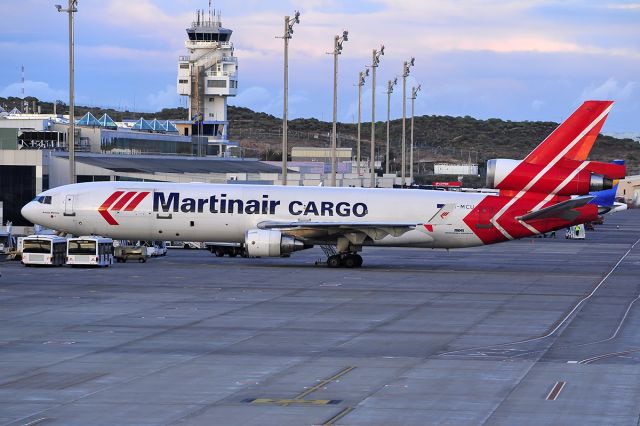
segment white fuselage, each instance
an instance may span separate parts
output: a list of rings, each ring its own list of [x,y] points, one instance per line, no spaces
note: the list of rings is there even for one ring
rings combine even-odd
[[[476,246],[484,244],[462,220],[484,198],[491,195],[482,194],[416,190],[240,185],[116,182],[98,182],[63,186],[43,192],[36,199],[47,200],[49,204],[34,200],[23,208],[23,215],[33,223],[76,235],[99,235],[119,239],[244,242],[246,230],[256,229],[261,222],[293,221],[328,222],[355,224],[364,223],[415,223],[415,228],[398,236],[388,235],[381,239],[366,241],[364,245],[405,246],[448,248]],[[452,204],[456,207],[436,226],[428,228],[424,226],[443,206]],[[137,204],[133,202],[137,197],[143,197]]]

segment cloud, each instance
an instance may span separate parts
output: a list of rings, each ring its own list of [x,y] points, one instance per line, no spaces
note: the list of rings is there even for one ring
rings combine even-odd
[[[640,11],[640,3],[630,3],[626,4],[609,4],[605,7],[612,9],[627,10],[636,10]]]
[[[50,101],[61,100],[68,100],[68,91],[51,88],[47,82],[26,80],[24,84],[25,91],[24,96],[32,96],[42,100]],[[16,97],[23,97],[22,93],[23,83],[12,83],[2,89],[0,92],[0,97],[7,97],[11,96]]]
[[[603,83],[597,86],[593,85],[588,87],[583,91],[581,99],[586,100],[606,100],[623,101],[629,99],[636,89],[640,88],[640,82],[630,81],[623,85],[619,84],[617,80],[613,78],[610,78]]]
[[[164,88],[154,93],[150,94],[146,97],[146,103],[147,107],[153,111],[158,111],[164,108],[169,108],[177,106],[179,103],[179,96],[175,85],[168,85]]]
[[[266,113],[278,116],[282,114],[282,95],[268,90],[267,88],[260,86],[253,86],[241,91],[236,97],[229,98],[229,103],[239,106],[248,107],[257,111]],[[291,104],[291,94],[289,98]]]
[[[544,107],[546,103],[544,101],[536,99],[531,104],[531,108],[535,111],[539,111]]]

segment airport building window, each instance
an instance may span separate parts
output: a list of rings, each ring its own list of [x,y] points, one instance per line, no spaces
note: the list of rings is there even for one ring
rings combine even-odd
[[[76,178],[77,183],[93,182],[104,181],[110,181],[110,176],[98,175],[77,175]]]
[[[181,84],[187,84],[188,82],[188,80],[184,79],[180,79],[179,82]]]
[[[207,87],[212,88],[225,88],[227,87],[226,80],[207,80]]]
[[[3,203],[4,210],[3,221],[10,221],[17,226],[27,226],[31,225],[20,213],[21,208],[35,197],[36,189],[36,166],[0,166],[0,199]]]
[[[187,138],[180,136],[170,136],[150,133],[148,134],[130,134],[118,135],[114,134],[101,138],[101,150],[103,153],[131,155],[132,154],[167,154],[192,155],[192,143],[191,138]]]

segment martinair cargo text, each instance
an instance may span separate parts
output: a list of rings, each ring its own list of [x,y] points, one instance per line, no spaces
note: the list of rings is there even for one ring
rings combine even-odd
[[[498,194],[465,193],[417,190],[198,184],[134,182],[102,182],[67,185],[43,192],[22,209],[23,216],[34,223],[60,231],[77,235],[95,234],[121,239],[211,241],[244,243],[249,256],[280,256],[317,245],[335,245],[337,254],[328,257],[328,266],[356,267],[362,265],[362,246],[401,246],[435,248],[461,248],[496,243],[535,235],[594,220],[600,209],[588,192],[611,188],[612,180],[625,177],[624,165],[584,161],[612,106],[609,101],[588,101],[581,106],[531,153],[523,160],[489,160],[487,181],[490,187],[500,190]]]

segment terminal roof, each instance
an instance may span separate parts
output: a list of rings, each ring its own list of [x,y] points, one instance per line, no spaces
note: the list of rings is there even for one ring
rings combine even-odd
[[[211,158],[164,158],[140,156],[104,156],[80,155],[76,154],[76,161],[82,163],[111,170],[115,172],[140,173],[176,173],[180,174],[193,173],[207,174],[214,173],[280,173],[280,167],[272,166],[256,160],[238,160]]]

